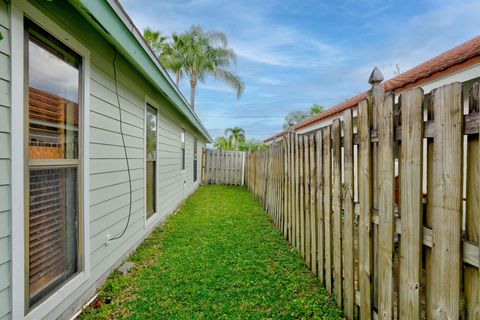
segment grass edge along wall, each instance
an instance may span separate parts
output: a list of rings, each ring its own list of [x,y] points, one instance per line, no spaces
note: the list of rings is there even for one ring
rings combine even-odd
[[[187,119],[145,75],[138,65],[133,65],[121,49],[116,59],[117,86],[122,112],[122,124],[132,177],[132,214],[128,229],[123,237],[106,245],[107,239],[119,235],[126,224],[129,199],[128,177],[120,132],[120,119],[112,64],[115,53],[113,48],[99,31],[90,25],[69,2],[13,1],[8,4],[0,0],[0,25],[4,39],[0,44],[0,56],[9,66],[11,73],[0,71],[0,88],[7,93],[0,98],[0,110],[8,117],[0,119],[0,166],[0,218],[3,223],[0,229],[0,319],[21,319],[68,318],[94,293],[96,288],[110,271],[144,239],[156,224],[164,220],[199,184],[193,182],[193,153],[194,137],[198,139],[197,154],[209,139],[209,135],[197,129],[199,124]],[[78,236],[79,271],[30,308],[26,308],[22,260],[24,251],[23,228],[25,222],[21,208],[23,202],[10,197],[24,198],[23,189],[27,183],[16,178],[23,172],[24,153],[21,141],[29,130],[23,123],[33,107],[22,108],[26,99],[21,89],[26,81],[23,56],[24,16],[26,16],[58,42],[79,53],[82,59],[78,115],[69,118],[79,127],[79,144],[80,164],[84,172],[78,176],[81,200],[77,201],[80,219],[86,217]],[[145,218],[145,113],[147,102],[158,110],[157,141],[156,187],[157,212],[147,222]],[[181,167],[181,130],[185,130],[185,171]],[[124,26],[114,10],[110,7],[109,17],[118,21],[118,28]],[[43,114],[54,114],[48,110],[42,110]],[[198,172],[202,163],[197,162]],[[48,132],[44,122],[43,131]],[[103,1],[107,9],[109,4]]]

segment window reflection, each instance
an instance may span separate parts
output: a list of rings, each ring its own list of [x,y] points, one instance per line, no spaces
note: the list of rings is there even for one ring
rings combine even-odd
[[[31,37],[29,44],[29,142],[29,153],[30,159],[78,159],[78,151],[79,89],[78,91],[79,79],[78,62],[62,53],[53,54],[50,50],[39,45],[36,37]],[[63,56],[67,60],[60,60],[58,56]],[[72,59],[72,63],[67,62]]]

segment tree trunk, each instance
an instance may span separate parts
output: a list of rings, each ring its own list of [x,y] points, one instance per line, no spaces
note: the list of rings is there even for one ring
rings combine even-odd
[[[196,80],[193,75],[192,78],[190,80],[190,88],[191,86],[190,95],[190,105],[192,109],[193,111],[195,107],[195,90],[197,81]]]

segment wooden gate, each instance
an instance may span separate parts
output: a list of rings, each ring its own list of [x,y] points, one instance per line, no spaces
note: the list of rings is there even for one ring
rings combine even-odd
[[[239,185],[244,185],[244,175],[245,151],[230,151],[222,150],[206,149],[204,152],[204,162],[202,178],[203,176],[203,183],[210,184]]]

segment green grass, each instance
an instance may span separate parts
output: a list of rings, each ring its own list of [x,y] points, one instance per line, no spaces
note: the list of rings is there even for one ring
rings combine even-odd
[[[178,213],[169,218],[165,225],[158,227],[130,258],[137,265],[126,275],[114,271],[100,292],[100,303],[108,296],[112,297],[112,303],[88,308],[81,314],[81,319],[312,319],[342,319],[342,314],[334,305],[317,279],[309,273],[298,252],[289,246],[250,193],[241,187],[202,186],[183,204]]]

